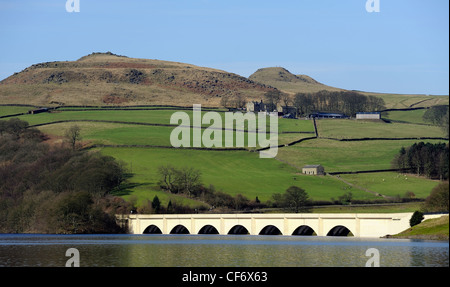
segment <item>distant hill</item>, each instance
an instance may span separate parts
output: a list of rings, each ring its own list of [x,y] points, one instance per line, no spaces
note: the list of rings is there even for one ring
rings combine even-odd
[[[316,92],[322,90],[343,90],[320,83],[307,75],[294,75],[284,68],[276,67],[259,69],[248,78],[221,70],[182,63],[157,60],[131,58],[107,52],[105,53],[93,53],[74,61],[58,61],[35,64],[18,73],[14,74],[0,82],[0,104],[28,104],[38,106],[73,105],[93,105],[97,106],[118,105],[165,105],[188,106],[195,104],[201,104],[206,107],[220,107],[222,97],[231,98],[238,95],[245,100],[262,100],[265,92],[278,89],[291,94],[299,92]],[[364,94],[373,95],[384,98],[387,108],[427,107],[437,105],[448,104],[448,97],[417,95],[402,95],[362,92]]]
[[[229,72],[182,63],[155,60],[131,58],[108,53],[93,53],[83,57],[76,61],[65,61],[49,62],[32,65],[24,70],[9,77],[0,82],[0,104],[28,104],[45,106],[62,104],[67,105],[174,105],[187,106],[200,103],[205,106],[220,106],[221,97],[240,94],[247,99],[261,99],[264,93],[274,88],[261,83],[257,83],[246,78]]]
[[[293,94],[300,92],[317,92],[321,90],[328,90],[332,91],[343,90],[338,88],[328,86],[321,83],[306,75],[295,75],[290,72],[286,69],[281,67],[272,67],[268,68],[263,68],[258,70],[248,78],[251,80],[262,84],[269,85],[286,92]]]

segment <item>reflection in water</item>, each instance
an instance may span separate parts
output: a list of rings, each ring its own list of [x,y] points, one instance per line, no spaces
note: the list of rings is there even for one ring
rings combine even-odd
[[[139,266],[198,267],[230,266],[243,267],[278,266],[282,267],[321,266],[364,266],[369,258],[364,254],[368,248],[377,248],[380,253],[380,266],[449,266],[449,250],[447,242],[436,242],[384,239],[367,239],[332,237],[277,236],[213,235],[72,235],[68,236],[46,235],[0,235],[0,266],[63,266],[69,258],[64,255],[68,248],[77,248],[80,253],[80,266],[126,266],[135,267]]]

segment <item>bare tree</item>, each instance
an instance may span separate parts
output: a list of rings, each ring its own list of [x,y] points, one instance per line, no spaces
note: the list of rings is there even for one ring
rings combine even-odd
[[[278,90],[272,90],[274,91],[269,91],[264,94],[265,99],[267,103],[268,111],[272,112],[273,111],[277,109],[277,106],[281,99],[281,95],[282,93]]]
[[[160,184],[164,186],[165,189],[174,194],[177,190],[176,191],[177,172],[175,168],[169,165],[165,166],[159,166],[158,169],[158,173],[159,173],[161,177]]]
[[[237,93],[232,97],[231,102],[234,106],[237,109],[245,107],[246,100],[242,94],[241,93]]]
[[[281,100],[284,106],[285,107],[287,107],[292,103],[292,99],[290,95],[286,93],[281,93]]]
[[[190,197],[193,191],[200,185],[200,181],[201,175],[200,171],[191,167],[192,168],[182,168],[179,172],[179,176],[178,180],[181,186],[181,187],[188,195]]]
[[[230,96],[228,95],[222,95],[220,103],[222,107],[223,106],[225,108],[227,108],[229,106],[230,100]]]
[[[77,143],[82,140],[81,134],[81,130],[79,126],[77,125],[73,125],[75,126],[71,126],[66,132],[65,135],[67,139],[73,150],[76,150],[77,146]]]
[[[191,167],[184,167],[178,169],[169,165],[170,166],[161,166],[158,168],[158,172],[160,175],[160,185],[165,189],[172,193],[185,192],[190,197],[201,184],[200,180],[201,178],[201,172],[198,170]]]

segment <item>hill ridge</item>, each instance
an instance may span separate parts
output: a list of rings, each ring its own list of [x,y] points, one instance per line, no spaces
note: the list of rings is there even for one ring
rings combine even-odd
[[[34,64],[20,72],[14,74],[0,82],[0,103],[4,104],[13,103],[22,103],[38,105],[60,104],[69,105],[102,105],[106,104],[125,105],[159,104],[168,105],[188,105],[200,103],[205,106],[220,106],[221,97],[242,97],[246,99],[260,99],[265,92],[276,89],[262,83],[258,83],[239,75],[225,71],[183,63],[158,60],[131,58],[114,54],[110,52],[102,53],[95,52],[82,57],[75,61],[57,61]]]
[[[256,82],[272,86],[276,88],[292,94],[299,92],[317,92],[321,90],[328,90],[332,91],[343,90],[343,89],[333,87],[323,84],[318,81],[307,75],[296,75],[292,73],[285,68],[281,67],[268,67],[259,69],[256,72],[249,76],[249,79]]]

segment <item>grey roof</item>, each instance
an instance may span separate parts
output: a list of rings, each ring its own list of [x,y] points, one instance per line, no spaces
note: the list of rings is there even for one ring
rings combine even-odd
[[[307,165],[302,168],[316,168],[321,167],[320,163],[319,165]]]
[[[380,114],[380,112],[358,112],[355,114]]]

